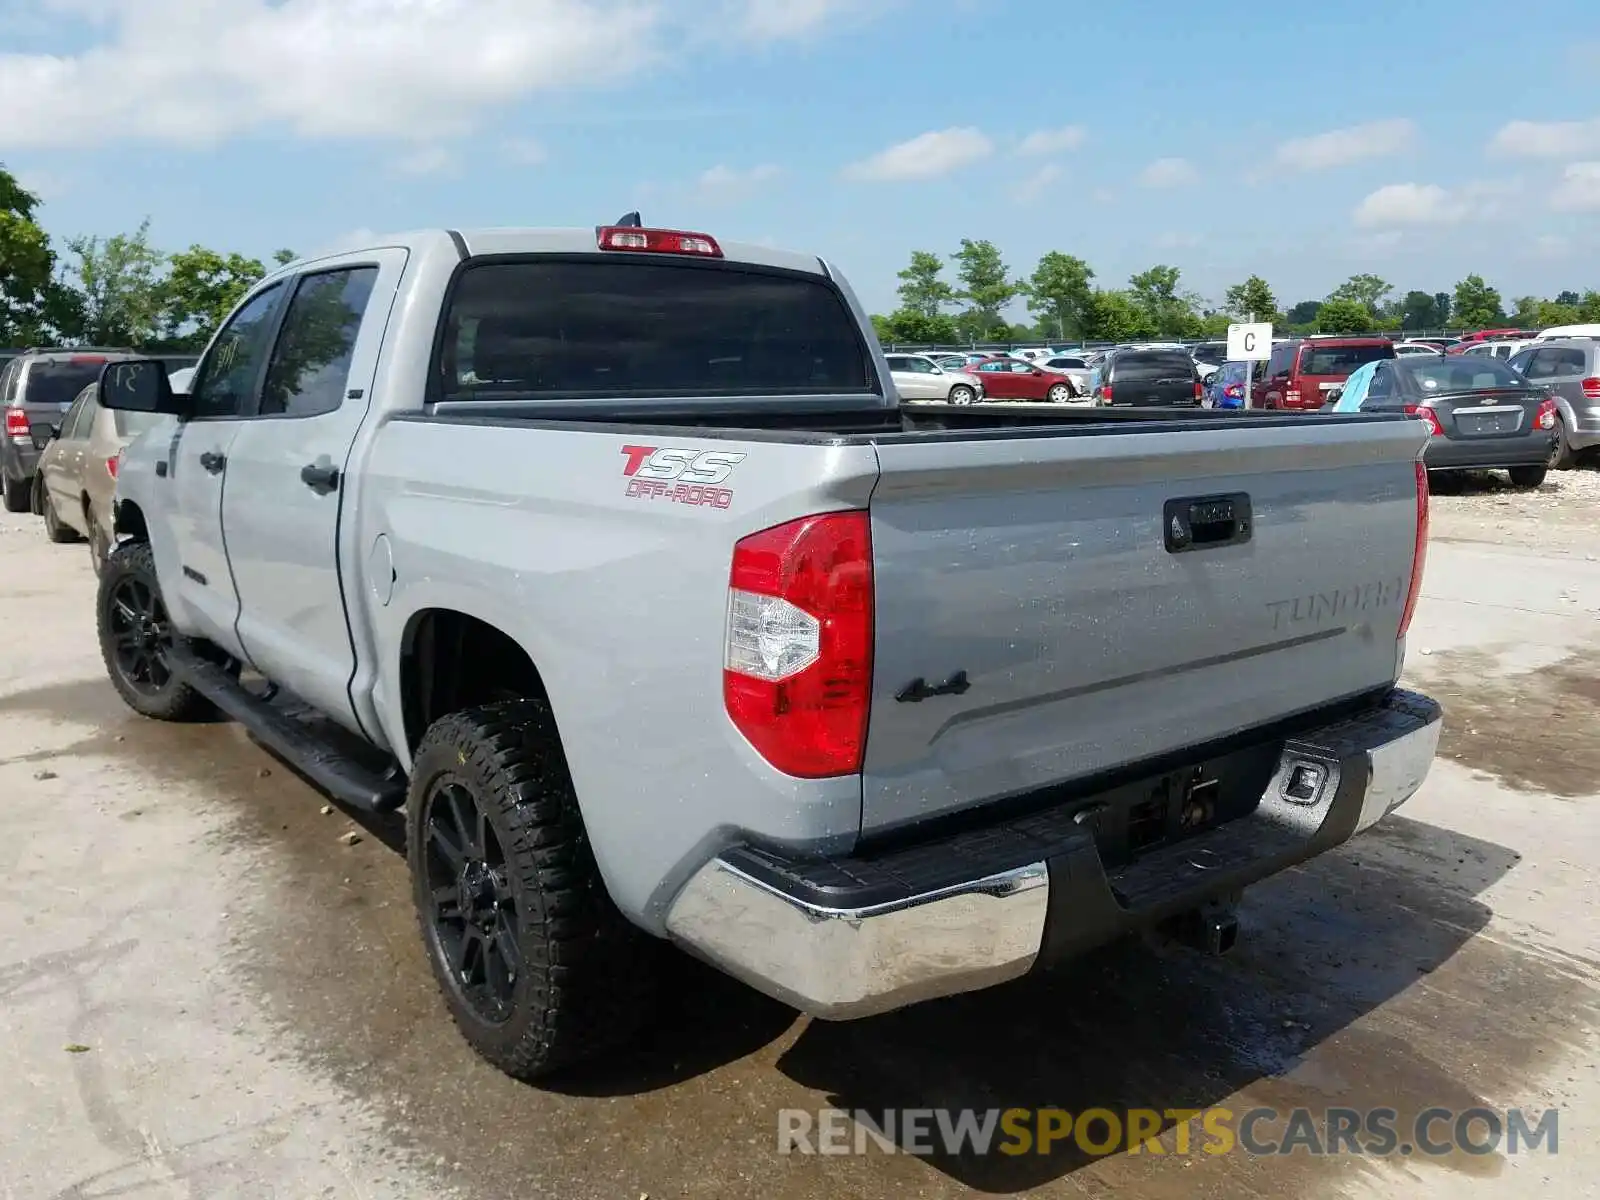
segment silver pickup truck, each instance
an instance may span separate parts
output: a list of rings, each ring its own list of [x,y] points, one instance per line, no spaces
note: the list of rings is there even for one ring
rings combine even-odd
[[[184,394],[155,361],[109,364],[100,384],[105,405],[179,418],[128,447],[119,472],[114,549],[98,587],[98,632],[111,681],[132,708],[161,720],[201,719],[219,709],[348,807],[405,810],[419,924],[449,1009],[469,1043],[503,1071],[529,1078],[616,1046],[649,1014],[659,952],[670,941],[811,1015],[848,1019],[1006,981],[1132,931],[1166,927],[1216,951],[1230,945],[1240,889],[1345,841],[1408,799],[1426,776],[1440,731],[1437,705],[1397,688],[1426,542],[1425,427],[1410,417],[998,408],[901,409],[866,314],[837,271],[815,257],[642,226],[633,215],[598,230],[423,232],[283,268],[253,288],[213,338]]]

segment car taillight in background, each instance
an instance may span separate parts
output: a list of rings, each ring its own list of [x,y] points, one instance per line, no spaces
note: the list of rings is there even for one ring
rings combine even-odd
[[[1587,399],[1600,400],[1600,377],[1583,378],[1580,385],[1583,393]]]
[[[5,417],[5,431],[7,436],[14,438],[28,438],[30,431],[30,423],[26,412],[22,408],[6,408]]]
[[[113,480],[117,479],[122,453],[120,450],[116,455],[110,457],[105,460],[106,469]]]
[[[1113,393],[1113,389],[1112,385],[1106,384],[1101,387],[1099,394],[1102,401],[1108,404],[1112,401]]]
[[[1546,398],[1539,404],[1535,418],[1535,428],[1547,431],[1555,429],[1557,421],[1556,401],[1552,398]]]
[[[867,512],[852,511],[807,517],[745,537],[735,545],[730,577],[723,680],[726,709],[735,726],[768,763],[789,776],[820,778],[856,773],[861,769],[871,696],[874,596],[870,522]]]
[[[1242,386],[1238,384],[1229,384],[1224,389],[1224,396],[1231,398],[1243,398]]]
[[[1193,397],[1197,403],[1203,399],[1204,393],[1204,386],[1201,381],[1196,380],[1193,385]]]
[[[1428,477],[1425,465],[1420,460],[1415,464],[1416,482],[1416,527],[1413,564],[1408,592],[1399,627],[1397,637],[1404,638],[1409,628],[1420,593],[1426,560],[1429,529],[1429,505],[1430,497]]]
[[[597,233],[598,248],[602,250],[672,254],[714,258],[722,258],[723,254],[717,241],[706,234],[664,229],[646,229],[634,226],[609,226],[600,228]]]
[[[1300,406],[1301,400],[1301,394],[1298,387],[1292,386],[1286,389],[1284,397],[1285,407],[1296,408]]]
[[[1428,425],[1430,429],[1430,436],[1439,436],[1443,434],[1443,430],[1437,415],[1430,406],[1406,405],[1403,410],[1409,415],[1421,417]]]

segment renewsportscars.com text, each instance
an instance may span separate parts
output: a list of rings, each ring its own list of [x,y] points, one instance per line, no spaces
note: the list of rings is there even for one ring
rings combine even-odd
[[[876,1152],[924,1155],[1080,1153],[1091,1157],[1116,1154],[1303,1155],[1423,1156],[1558,1153],[1559,1110],[1426,1108],[1404,1121],[1396,1108],[1213,1109],[1087,1109],[1075,1114],[1062,1109],[1021,1109],[779,1110],[778,1151],[785,1154],[851,1155]]]

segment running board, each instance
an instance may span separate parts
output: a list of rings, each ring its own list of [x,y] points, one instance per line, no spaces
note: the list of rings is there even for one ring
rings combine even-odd
[[[166,654],[174,672],[231,719],[244,726],[255,739],[335,799],[352,808],[373,812],[390,811],[403,805],[406,794],[406,781],[396,773],[391,776],[358,762],[325,741],[300,722],[245,687],[230,672],[185,648],[173,647]]]

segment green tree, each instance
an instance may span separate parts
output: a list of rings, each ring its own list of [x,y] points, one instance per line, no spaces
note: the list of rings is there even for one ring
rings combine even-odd
[[[879,339],[898,344],[953,344],[961,339],[955,319],[947,314],[928,315],[908,308],[903,308],[884,318],[874,318],[883,322],[879,330]]]
[[[1586,323],[1600,323],[1600,291],[1591,289],[1586,291],[1581,298],[1578,308],[1580,321]]]
[[[281,248],[273,252],[272,259],[275,265],[280,266],[286,265],[294,261],[298,256],[296,252],[285,248]]]
[[[1254,313],[1255,320],[1263,322],[1276,322],[1279,318],[1276,299],[1266,281],[1257,275],[1252,275],[1246,280],[1227,289],[1224,301],[1225,311],[1242,321]]]
[[[1534,324],[1539,328],[1579,323],[1582,319],[1578,305],[1565,304],[1555,301],[1541,300],[1537,308]]]
[[[66,245],[76,260],[69,268],[75,285],[83,300],[83,337],[93,344],[140,346],[154,339],[161,324],[163,299],[161,271],[165,257],[149,245],[147,218],[133,234],[120,234],[101,240],[98,236],[71,238]]]
[[[1154,338],[1158,332],[1150,317],[1133,299],[1128,292],[1113,290],[1096,290],[1091,297],[1083,335],[1085,339],[1119,342]]]
[[[1375,312],[1382,308],[1385,299],[1393,290],[1392,285],[1374,274],[1358,274],[1351,277],[1330,293],[1328,300],[1353,300],[1362,304],[1371,312]]]
[[[50,340],[50,333],[68,332],[60,328],[71,320],[71,299],[55,278],[56,260],[47,235],[34,218],[40,201],[0,164],[0,345],[28,345]]]
[[[168,272],[160,287],[161,321],[162,334],[172,348],[200,348],[247,290],[266,273],[261,261],[235,253],[225,256],[199,245],[192,245],[188,250],[173,254],[168,261]]]
[[[1472,274],[1456,284],[1453,305],[1455,321],[1460,326],[1471,329],[1497,326],[1503,323],[1505,319],[1500,292],[1488,285],[1480,275]]]
[[[1198,297],[1191,293],[1178,290],[1182,272],[1178,268],[1166,265],[1157,265],[1131,277],[1129,281],[1129,295],[1132,301],[1146,316],[1154,331],[1152,336],[1185,337],[1198,335],[1200,321],[1197,312]]]
[[[1407,330],[1424,330],[1442,327],[1445,322],[1439,317],[1434,295],[1418,290],[1414,290],[1407,293],[1401,303],[1401,327]]]
[[[1453,297],[1451,293],[1441,292],[1434,295],[1435,311],[1438,323],[1441,328],[1448,326],[1451,321],[1453,310]]]
[[[1322,306],[1322,301],[1314,300],[1307,300],[1295,304],[1286,314],[1286,324],[1292,327],[1307,328],[1312,327],[1316,324],[1319,312]]]
[[[897,274],[901,282],[897,290],[902,303],[901,311],[913,313],[929,318],[938,316],[945,306],[955,301],[954,289],[941,277],[944,265],[937,254],[918,250],[912,252],[908,266]]]
[[[1041,257],[1032,275],[1024,286],[1029,310],[1036,316],[1040,333],[1047,338],[1081,338],[1093,293],[1094,270],[1082,258],[1052,250]]]
[[[1530,327],[1536,324],[1539,318],[1539,310],[1544,301],[1540,297],[1532,295],[1515,298],[1513,308],[1508,317],[1511,323],[1523,327]]]
[[[961,285],[957,297],[970,305],[960,322],[977,341],[1009,331],[1009,324],[1001,315],[1004,308],[1019,295],[1020,289],[1011,279],[998,248],[990,241],[963,238],[959,252],[953,255]]]
[[[1319,333],[1348,334],[1368,332],[1374,328],[1374,317],[1367,305],[1356,299],[1346,298],[1331,298],[1322,304],[1316,319]]]

